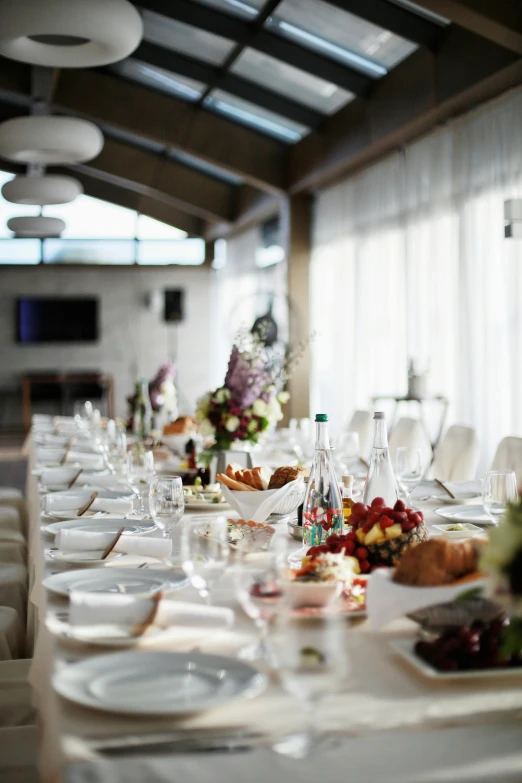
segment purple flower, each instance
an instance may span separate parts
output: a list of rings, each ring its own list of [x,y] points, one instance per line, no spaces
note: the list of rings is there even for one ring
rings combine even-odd
[[[264,389],[271,382],[271,375],[267,369],[264,356],[258,352],[242,351],[235,345],[232,350],[224,385],[231,390],[231,399],[238,404],[243,410],[251,406],[256,399],[261,395]]]
[[[156,412],[160,410],[163,402],[161,388],[164,383],[173,381],[176,375],[176,366],[171,362],[167,362],[160,367],[156,375],[149,383],[149,394],[152,408]]]

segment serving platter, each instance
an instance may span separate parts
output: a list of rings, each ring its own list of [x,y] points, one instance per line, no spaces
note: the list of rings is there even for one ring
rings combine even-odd
[[[94,568],[89,570],[83,569],[54,573],[43,580],[43,586],[49,591],[62,596],[67,596],[73,591],[93,593],[115,593],[142,596],[152,595],[160,591],[168,592],[180,589],[186,585],[188,580],[184,573],[173,571],[164,571],[130,568],[109,569],[105,568]]]
[[[485,512],[482,505],[459,505],[446,508],[441,507],[434,511],[438,516],[450,521],[468,523],[484,526],[496,526]]]
[[[415,644],[415,640],[407,639],[396,639],[388,642],[388,646],[413,668],[418,673],[433,680],[438,680],[445,681],[450,680],[454,681],[475,679],[480,678],[490,678],[498,680],[510,680],[514,679],[522,681],[522,667],[482,669],[446,672],[437,670],[428,663],[415,654],[414,648]]]

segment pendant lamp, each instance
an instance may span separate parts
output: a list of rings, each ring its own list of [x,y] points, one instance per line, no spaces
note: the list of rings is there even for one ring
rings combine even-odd
[[[82,183],[72,177],[56,175],[47,175],[45,176],[18,176],[2,185],[1,193],[5,200],[12,203],[30,205],[52,205],[72,202],[77,196],[83,193]]]
[[[103,147],[103,134],[95,124],[80,118],[47,116],[26,116],[11,119],[0,124],[0,156],[19,163],[48,165],[77,163],[89,160],[97,156]]]
[[[43,216],[22,216],[10,218],[7,222],[8,229],[12,231],[19,237],[39,237],[37,238],[59,236],[65,228],[65,222],[59,218]]]

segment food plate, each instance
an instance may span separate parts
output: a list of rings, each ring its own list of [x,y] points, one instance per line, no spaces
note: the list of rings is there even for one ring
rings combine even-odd
[[[431,679],[440,680],[466,680],[480,678],[508,679],[516,679],[520,681],[522,678],[522,667],[514,668],[482,669],[462,671],[443,672],[436,669],[415,654],[414,649],[415,641],[410,639],[397,639],[388,642],[389,647],[393,650],[414,669],[420,674]]]
[[[470,523],[485,526],[495,526],[483,509],[482,505],[460,505],[447,508],[439,508],[434,511],[439,516],[450,521],[457,522]]]
[[[132,535],[149,534],[158,529],[156,524],[151,521],[138,519],[134,520],[120,517],[113,517],[103,520],[98,518],[99,520],[81,517],[76,519],[70,519],[49,524],[44,527],[45,532],[54,535],[61,530],[66,529],[80,529],[86,532],[101,532],[117,534],[122,526],[124,535]]]
[[[168,592],[184,587],[188,580],[183,573],[172,571],[154,571],[142,569],[122,568],[114,569],[97,568],[90,570],[83,570],[65,571],[53,574],[43,580],[43,586],[51,592],[67,597],[73,591],[103,593],[119,593],[143,596],[152,595],[160,590]]]
[[[72,702],[103,711],[135,715],[180,715],[199,712],[240,697],[252,697],[263,691],[266,686],[266,678],[255,669],[244,662],[227,657],[197,653],[127,651],[91,657],[65,667],[54,676],[53,685],[58,694]]]
[[[120,552],[112,553],[110,558],[102,559],[103,550],[89,550],[64,552],[57,550],[46,550],[49,558],[58,562],[73,565],[80,566],[103,567],[109,560],[114,560],[123,556],[124,553]]]
[[[470,523],[454,523],[447,525],[432,525],[431,529],[436,531],[445,537],[454,540],[462,540],[473,537],[478,534],[484,535],[484,532],[482,528]],[[464,528],[461,530],[451,530],[451,528],[458,524]]]

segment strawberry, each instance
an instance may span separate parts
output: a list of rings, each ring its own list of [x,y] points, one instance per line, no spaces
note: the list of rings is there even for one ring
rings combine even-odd
[[[330,552],[330,547],[326,544],[322,544],[317,547],[317,553],[323,553],[325,554]]]
[[[312,547],[308,549],[306,555],[312,557],[316,556],[318,553],[318,547],[316,546],[312,546]]]
[[[357,519],[361,518],[361,517],[366,515],[368,510],[366,505],[360,502],[353,504],[351,513],[351,517],[355,517]]]
[[[393,514],[393,509],[389,507],[384,507],[383,509],[382,507],[381,513],[386,515],[387,516],[391,517],[392,512]]]
[[[359,564],[361,572],[361,573],[365,574],[370,572],[371,568],[370,562],[367,560],[361,560]]]
[[[373,499],[371,503],[371,507],[372,509],[380,507],[384,507],[386,504],[384,499],[380,497],[377,497]],[[353,510],[352,508],[352,512],[353,514]]]
[[[368,520],[364,522],[363,522],[361,526],[361,527],[365,534],[366,533],[370,532],[373,526],[372,522],[371,524]]]
[[[379,526],[380,526],[382,530],[384,530],[389,527],[390,527],[394,524],[394,520],[390,517],[386,515],[382,515],[379,521]]]
[[[355,532],[350,532],[344,536],[344,539],[347,541],[351,541],[356,542],[357,540],[357,538]]]
[[[422,522],[422,516],[418,513],[414,513],[409,516],[409,520],[411,524],[412,523],[416,526],[420,525]]]
[[[372,525],[378,522],[382,512],[380,508],[377,510],[375,510],[370,513],[368,517],[368,521],[371,522]]]
[[[331,535],[327,537],[325,543],[329,545],[329,546],[336,545],[340,542],[341,538],[339,535],[335,534],[331,534]]]
[[[393,511],[390,515],[391,518],[396,522],[400,523],[404,522],[408,520],[408,516],[406,512],[402,511]]]
[[[401,523],[401,529],[403,533],[405,533],[409,532],[416,527],[416,526],[415,522],[414,522],[410,520]]]
[[[349,541],[348,541],[343,545],[345,549],[345,553],[350,556],[354,555],[354,554],[356,550],[356,542],[355,542],[351,540]]]
[[[355,555],[360,561],[369,559],[368,558],[368,554],[369,556],[368,550],[364,547],[358,547],[355,551]]]
[[[406,508],[406,506],[403,500],[399,499],[398,499],[395,504],[393,510],[397,512],[404,512]]]

